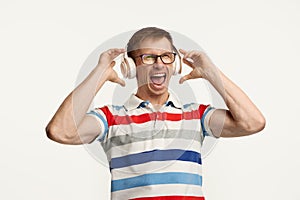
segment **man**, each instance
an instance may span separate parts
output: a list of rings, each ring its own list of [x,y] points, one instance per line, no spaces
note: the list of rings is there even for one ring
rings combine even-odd
[[[221,72],[210,60],[205,53],[196,50],[190,51],[180,49],[183,62],[191,67],[192,71],[180,79],[180,83],[190,79],[203,78],[210,82],[223,98],[229,110],[211,108],[210,106],[194,103],[182,105],[168,89],[170,79],[176,70],[175,61],[180,55],[174,46],[170,34],[164,30],[158,28],[151,27],[138,30],[128,42],[127,49],[128,56],[133,60],[135,66],[138,89],[122,106],[109,105],[87,112],[94,97],[106,81],[111,81],[124,86],[125,82],[119,78],[113,67],[115,63],[114,59],[121,54],[125,53],[126,49],[110,49],[104,52],[100,56],[98,64],[83,82],[70,93],[47,126],[46,131],[49,138],[62,144],[80,144],[89,143],[96,140],[101,142],[108,159],[110,166],[112,180],[111,187],[111,199],[194,199],[204,200],[201,189],[202,185],[201,166],[201,147],[203,140],[206,136],[219,137],[233,137],[244,136],[256,133],[263,129],[266,121],[260,112],[243,91]]]

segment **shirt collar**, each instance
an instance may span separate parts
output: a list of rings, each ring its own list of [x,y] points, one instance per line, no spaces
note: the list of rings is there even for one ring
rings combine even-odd
[[[131,94],[131,95],[127,101],[126,101],[124,105],[125,109],[129,111],[141,107],[147,106],[150,102],[147,100],[143,100],[138,97],[134,94]],[[173,94],[170,92],[169,91],[169,96],[167,101],[165,103],[166,106],[171,106],[180,109],[182,108],[182,105],[178,98]]]

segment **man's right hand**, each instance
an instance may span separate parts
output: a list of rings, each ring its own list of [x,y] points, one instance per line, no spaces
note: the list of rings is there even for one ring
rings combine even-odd
[[[100,55],[97,67],[104,68],[107,73],[107,80],[111,81],[112,82],[120,84],[121,86],[125,86],[125,82],[118,76],[116,71],[112,68],[115,64],[115,63],[114,59],[121,54],[126,52],[126,50],[121,48],[122,49],[114,48],[114,49],[110,49],[104,52]]]

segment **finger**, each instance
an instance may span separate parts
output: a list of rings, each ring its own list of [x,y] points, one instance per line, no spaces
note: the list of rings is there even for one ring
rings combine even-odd
[[[110,65],[111,69],[116,63],[115,60],[114,62],[113,60]]]
[[[125,53],[127,51],[124,49],[114,49],[112,56],[113,58],[114,59],[121,54]]]
[[[207,56],[206,56],[205,52],[201,51],[192,51],[188,56],[195,62],[201,62],[205,59],[206,59]]]
[[[183,59],[183,63],[184,63],[190,67],[194,69],[195,68],[193,64],[194,63],[188,60],[190,59]]]
[[[112,59],[114,59],[121,54],[126,52],[127,51],[123,48],[112,48],[114,49],[109,49],[107,52],[111,58]]]
[[[183,49],[179,49],[179,52],[183,54],[184,56],[187,52],[187,51]]]
[[[184,57],[184,59],[192,59],[194,54],[195,54],[195,51],[189,51],[188,53],[187,51]]]
[[[193,56],[192,58],[193,53],[194,52],[191,51],[187,52],[184,54],[183,61],[187,61],[189,63],[185,63],[192,67],[193,66],[191,66],[193,62],[194,64]]]
[[[123,48],[113,48],[106,51],[110,54],[115,53],[123,52],[127,51]]]
[[[118,77],[113,81],[116,83],[117,83],[123,87],[125,86],[125,81]]]
[[[195,51],[187,51],[182,49],[178,50],[184,55],[182,59],[190,62],[188,63],[190,64],[185,63],[188,65],[192,67],[193,66],[191,66],[194,61],[192,58],[193,52]]]
[[[192,78],[191,74],[188,74],[180,78],[179,83],[182,84],[183,82]]]
[[[195,67],[195,63],[198,63],[202,61],[202,53],[198,51],[194,51],[196,50],[192,51],[191,51],[186,54],[183,59],[183,61],[185,60],[189,62],[189,64],[193,65],[191,67],[195,68],[193,67]],[[187,64],[188,66],[188,63],[186,63]]]

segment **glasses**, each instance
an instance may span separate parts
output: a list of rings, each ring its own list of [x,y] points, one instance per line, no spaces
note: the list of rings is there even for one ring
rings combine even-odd
[[[169,53],[165,53],[161,55],[149,54],[143,54],[139,56],[136,56],[141,58],[143,64],[147,64],[149,65],[153,64],[157,62],[157,58],[159,57],[164,64],[170,64],[174,62],[175,61],[176,53],[167,52]]]

